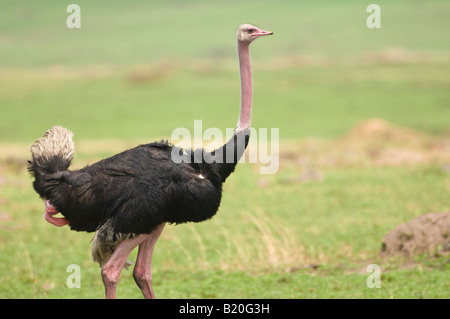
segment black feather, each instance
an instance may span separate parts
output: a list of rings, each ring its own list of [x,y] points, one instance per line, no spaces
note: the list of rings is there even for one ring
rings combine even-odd
[[[30,162],[29,169],[35,180],[33,184],[35,190],[42,197],[47,199],[69,220],[71,230],[93,232],[108,221],[116,233],[130,233],[137,234],[150,233],[155,227],[164,222],[173,223],[198,222],[206,220],[214,216],[220,205],[222,193],[222,184],[234,170],[237,163],[243,154],[248,143],[250,130],[237,133],[222,147],[210,153],[203,150],[184,151],[166,142],[158,142],[139,146],[93,164],[77,171],[68,171],[67,161],[62,165],[63,159],[54,159],[46,163],[47,170],[43,170],[41,165]],[[171,157],[172,151],[185,153],[186,160],[176,164]],[[212,162],[204,161],[209,156],[216,156],[222,160]],[[200,155],[201,161],[193,160]]]

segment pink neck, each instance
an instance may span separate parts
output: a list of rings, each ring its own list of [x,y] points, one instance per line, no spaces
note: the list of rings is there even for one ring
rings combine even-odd
[[[240,70],[241,86],[241,107],[240,116],[237,129],[235,130],[238,131],[245,130],[250,127],[251,121],[251,115],[252,93],[252,79],[251,64],[249,52],[249,42],[238,41],[238,50]]]

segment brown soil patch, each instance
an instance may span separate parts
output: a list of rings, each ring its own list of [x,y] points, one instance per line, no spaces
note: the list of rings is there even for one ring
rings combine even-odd
[[[401,224],[396,227],[384,237],[382,247],[382,255],[393,255],[400,254],[410,256],[415,254],[426,253],[433,254],[438,248],[441,251],[450,251],[450,212],[441,212],[439,213],[431,213],[420,216],[408,222]]]
[[[164,79],[173,73],[173,72],[177,66],[174,61],[166,60],[161,60],[151,65],[142,65],[134,67],[129,73],[127,77],[127,81],[134,84],[144,82],[156,82]]]
[[[371,119],[357,125],[347,134],[342,138],[336,141],[333,146],[336,155],[341,155],[344,159],[344,163],[353,164],[363,163],[379,166],[390,166],[438,162],[448,162],[450,159],[450,138],[435,137],[418,132],[408,128],[395,126],[381,119]]]
[[[408,128],[396,126],[381,119],[371,119],[355,125],[346,135],[333,141],[317,140],[304,140],[295,142],[280,148],[280,165],[291,163],[315,167],[328,166],[389,166],[412,165],[427,163],[436,163],[444,166],[450,164],[450,136],[431,136]]]

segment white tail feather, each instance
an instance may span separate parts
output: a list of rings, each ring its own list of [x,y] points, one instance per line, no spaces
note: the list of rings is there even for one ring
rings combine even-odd
[[[67,129],[60,126],[55,126],[45,132],[44,136],[40,138],[31,146],[32,160],[34,161],[39,159],[39,161],[44,161],[54,156],[61,157],[68,160],[72,159],[75,153],[75,148],[73,140],[73,132]]]

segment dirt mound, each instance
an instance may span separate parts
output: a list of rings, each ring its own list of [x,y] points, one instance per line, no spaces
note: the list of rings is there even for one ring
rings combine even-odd
[[[345,142],[352,142],[358,144],[365,143],[378,143],[407,146],[414,145],[413,146],[427,144],[429,141],[429,136],[408,128],[396,126],[382,119],[373,118],[357,124],[348,132],[344,138]]]
[[[401,254],[409,256],[421,253],[434,253],[438,247],[443,251],[450,251],[450,212],[442,212],[438,213],[431,213],[420,216],[408,222],[401,224],[396,227],[384,237],[382,247],[382,255],[388,255]]]
[[[427,145],[429,140],[426,136],[407,128],[398,127],[380,119],[371,119],[355,126],[340,142],[350,151],[348,154],[352,154],[359,158],[368,160],[376,165],[401,165],[407,163],[421,163],[424,159],[423,150]]]
[[[444,162],[450,158],[450,143],[448,139],[432,137],[428,135],[408,128],[396,126],[381,119],[371,119],[358,124],[344,136],[336,141],[333,146],[336,156],[342,160],[344,164],[359,164],[364,163],[379,166],[394,165],[414,164],[439,161]]]
[[[440,165],[445,172],[450,172],[450,135],[444,134],[437,136],[420,132],[410,128],[397,126],[384,120],[375,118],[358,123],[343,136],[333,140],[318,139],[312,138],[292,141],[288,142],[284,141],[279,151],[281,168],[293,164],[308,169],[316,170],[326,166],[338,167],[352,166],[363,167],[398,166],[424,164]]]

